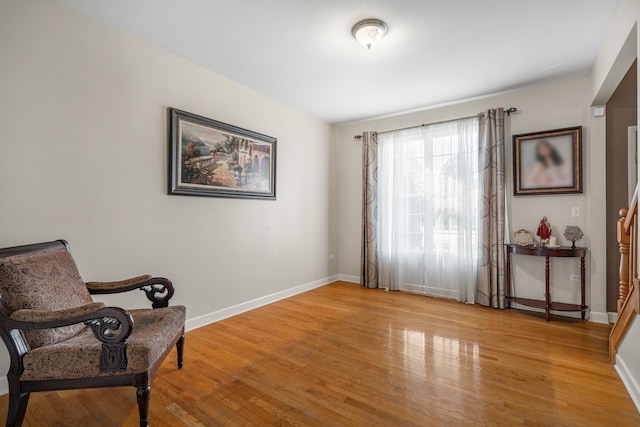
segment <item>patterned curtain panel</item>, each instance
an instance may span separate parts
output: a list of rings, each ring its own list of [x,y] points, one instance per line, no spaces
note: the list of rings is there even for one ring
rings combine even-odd
[[[362,136],[362,161],[363,165],[362,190],[362,198],[363,202],[362,215],[362,239],[361,262],[361,286],[369,288],[378,288],[378,275],[377,232],[377,198],[378,176],[377,166],[378,162],[378,135],[374,132],[365,132]]]
[[[505,128],[504,124],[505,116],[503,108],[489,110],[485,113],[480,115],[479,136],[479,143],[480,153],[479,157],[481,184],[480,189],[480,209],[481,217],[479,245],[480,254],[478,277],[478,285],[476,303],[495,308],[505,308],[505,264],[504,245],[505,223]]]

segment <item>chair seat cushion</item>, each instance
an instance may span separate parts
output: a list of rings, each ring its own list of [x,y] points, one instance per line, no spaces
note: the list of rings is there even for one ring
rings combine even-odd
[[[185,322],[186,311],[184,306],[171,306],[166,308],[130,310],[134,320],[133,330],[127,341],[127,355],[128,363],[126,371],[114,372],[101,372],[100,368],[101,350],[101,342],[96,339],[91,330],[87,328],[71,338],[57,343],[37,348],[30,351],[23,356],[24,371],[20,380],[38,380],[88,378],[109,375],[134,374],[146,372],[166,351],[178,335],[182,334]]]

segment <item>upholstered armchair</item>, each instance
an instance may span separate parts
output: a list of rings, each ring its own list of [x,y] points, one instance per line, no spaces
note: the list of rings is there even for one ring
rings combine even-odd
[[[150,388],[152,377],[173,346],[177,347],[178,368],[182,368],[185,316],[185,307],[167,305],[174,292],[172,284],[168,279],[143,276],[117,282],[83,282],[65,240],[51,242],[0,249],[0,333],[10,354],[10,366],[7,376],[9,388],[9,405],[6,426],[18,426],[22,424],[31,392],[82,388],[132,386],[136,388],[141,426],[148,426]],[[91,294],[119,293],[137,289],[144,290],[154,309],[126,310],[92,301]]]

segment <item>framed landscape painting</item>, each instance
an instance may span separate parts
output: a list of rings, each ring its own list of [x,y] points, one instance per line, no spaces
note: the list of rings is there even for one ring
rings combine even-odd
[[[582,167],[581,162],[582,126],[517,135],[513,135],[514,181],[514,195],[529,195],[582,193]]]
[[[169,162],[169,194],[220,197],[264,199],[275,199],[276,169],[276,138],[264,135],[173,108],[169,108]]]

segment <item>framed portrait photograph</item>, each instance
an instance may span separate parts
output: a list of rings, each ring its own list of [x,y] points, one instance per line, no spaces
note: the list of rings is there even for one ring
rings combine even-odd
[[[276,138],[261,134],[173,108],[169,108],[169,194],[237,198],[276,199]]]
[[[531,195],[579,193],[583,193],[582,182],[581,151],[582,139],[582,127],[567,128],[517,135],[513,135],[514,183],[514,195]]]

